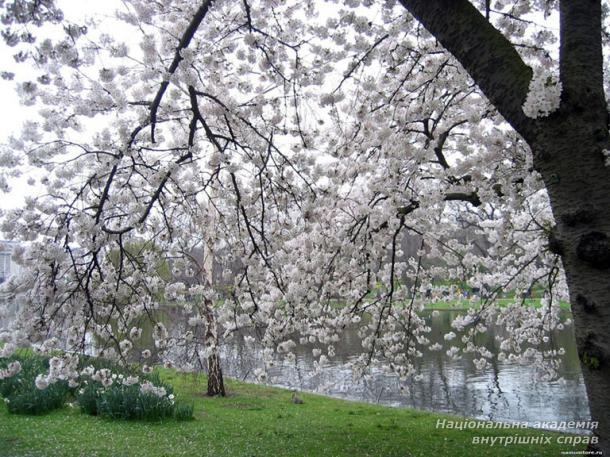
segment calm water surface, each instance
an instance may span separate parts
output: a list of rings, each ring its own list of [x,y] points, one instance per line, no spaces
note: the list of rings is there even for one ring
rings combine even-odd
[[[544,421],[581,421],[590,419],[586,395],[571,326],[553,334],[553,345],[565,348],[559,380],[550,382],[535,382],[535,373],[533,367],[508,361],[500,362],[496,360],[485,371],[476,370],[472,362],[472,355],[468,354],[455,362],[442,351],[427,351],[419,362],[423,380],[410,382],[408,394],[401,393],[397,377],[374,366],[368,380],[354,380],[348,363],[363,351],[356,330],[347,331],[342,340],[335,345],[336,354],[322,372],[315,373],[311,346],[300,346],[295,349],[297,357],[294,363],[280,360],[267,371],[268,384],[327,394],[335,397],[373,402],[386,405],[412,407],[470,417],[500,421],[526,421],[532,424]],[[224,375],[255,382],[253,370],[262,366],[262,349],[244,344],[242,337],[226,343],[222,356]],[[451,330],[450,324],[459,311],[440,311],[438,316],[429,315],[432,331],[430,339],[443,344],[443,335]],[[500,328],[490,328],[485,336],[488,349],[496,355],[499,351],[499,343],[494,339],[504,331]]]
[[[347,330],[335,346],[336,354],[322,371],[316,373],[314,369],[313,345],[297,346],[295,350],[296,359],[293,363],[278,358],[275,365],[267,370],[267,382],[273,385],[324,394],[340,398],[360,400],[398,407],[402,406],[447,413],[468,417],[501,421],[525,421],[530,423],[550,421],[585,421],[590,419],[587,399],[574,340],[572,326],[553,333],[552,344],[558,348],[563,347],[565,351],[559,371],[560,379],[550,382],[535,381],[535,370],[530,366],[508,361],[501,362],[493,358],[489,367],[483,371],[475,369],[471,354],[467,354],[457,361],[450,358],[443,351],[426,351],[418,363],[423,379],[409,383],[408,394],[401,393],[398,377],[373,366],[368,379],[354,379],[348,362],[354,359],[363,351],[355,329]],[[256,383],[254,370],[263,366],[262,348],[244,344],[244,339],[240,336],[224,343],[221,355],[224,375]],[[427,312],[432,331],[428,339],[448,346],[442,337],[451,330],[450,322],[462,311],[440,311],[436,317]],[[502,327],[491,327],[483,337],[487,347],[495,356],[499,351],[499,344],[494,337],[504,334]],[[181,317],[170,312],[165,320],[171,331],[178,331],[185,323]],[[458,338],[451,343],[457,345]]]

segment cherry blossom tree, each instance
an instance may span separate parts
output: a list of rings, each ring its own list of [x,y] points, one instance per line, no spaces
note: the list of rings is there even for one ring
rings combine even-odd
[[[504,1],[428,0],[319,2],[127,1],[116,17],[141,40],[127,43],[93,26],[62,39],[40,41],[33,54],[41,74],[18,84],[24,103],[38,107],[41,118],[28,122],[0,155],[10,174],[25,166],[43,169],[46,194],[4,215],[3,231],[13,237],[31,241],[21,257],[28,273],[8,284],[23,303],[18,329],[9,335],[11,343],[36,342],[49,349],[55,341],[71,349],[84,348],[88,333],[108,341],[101,354],[127,361],[139,319],[152,320],[157,349],[188,347],[199,340],[210,365],[219,364],[218,345],[251,330],[269,350],[291,359],[297,342],[312,342],[321,368],[347,326],[357,325],[366,351],[354,364],[354,373],[363,373],[376,360],[406,380],[418,375],[415,361],[430,344],[426,319],[421,314],[428,293],[442,281],[463,281],[481,290],[480,304],[452,322],[462,344],[446,349],[451,358],[470,351],[482,370],[494,356],[476,338],[491,325],[500,323],[510,330],[497,356],[535,365],[542,379],[554,378],[558,351],[547,343],[551,329],[567,324],[559,318],[559,299],[570,297],[579,353],[600,449],[609,450],[608,361],[610,226],[608,116],[603,66],[605,3],[598,1]],[[193,261],[196,246],[209,246],[222,270],[221,281],[177,281],[178,277],[202,277],[203,265]],[[172,335],[154,315],[168,301],[181,305],[192,328]],[[534,310],[518,299],[507,308],[494,305],[501,291],[512,290],[517,298],[534,289],[544,290],[543,307]],[[136,240],[155,244],[140,262],[125,247]],[[169,281],[155,272],[160,258],[168,259],[175,273]],[[415,256],[406,257],[400,247],[407,236],[420,244]],[[484,242],[484,248],[462,234],[466,231]],[[108,253],[119,250],[119,261],[111,262]],[[559,32],[549,24],[559,17]],[[449,346],[457,334],[446,335]]]

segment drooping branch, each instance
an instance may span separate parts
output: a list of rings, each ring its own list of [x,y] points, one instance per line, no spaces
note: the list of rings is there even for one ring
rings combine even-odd
[[[525,138],[532,137],[534,129],[533,121],[524,115],[521,107],[526,98],[533,71],[523,61],[511,43],[467,0],[400,0],[401,4],[457,59],[470,75],[485,95],[511,125]]]
[[[168,71],[169,76],[174,74],[183,58],[181,52],[188,47],[195,34],[206,15],[213,0],[206,0],[201,5],[195,14],[181,38],[175,52],[174,57]],[[151,105],[150,112],[151,135],[151,139],[154,144],[155,141],[155,129],[158,110],[162,99],[169,84],[169,80],[162,81],[162,83]]]
[[[466,193],[464,192],[453,192],[451,193],[446,193],[443,198],[444,201],[459,201],[469,203],[475,207],[479,207],[482,203],[477,193],[475,192]],[[403,217],[411,213],[420,207],[420,202],[416,200],[411,200],[410,204],[400,208],[399,207],[397,212],[400,217]]]
[[[475,207],[479,207],[482,203],[477,193],[475,192],[466,193],[460,192],[446,193],[443,198],[443,201],[459,201],[469,203]],[[420,208],[420,202],[412,198],[408,205],[397,208],[396,215],[399,219],[401,224],[403,224],[406,216],[412,213],[416,210]],[[388,222],[386,221],[373,230],[373,232],[378,232],[388,227]]]
[[[389,34],[384,34],[355,62],[351,63],[349,70],[345,74],[342,79],[332,93],[336,93],[341,87],[347,79],[349,79],[359,66],[364,63],[371,53],[384,41],[389,38]]]

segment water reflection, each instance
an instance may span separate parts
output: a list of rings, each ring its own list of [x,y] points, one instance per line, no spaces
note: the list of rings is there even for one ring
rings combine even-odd
[[[420,363],[421,381],[411,381],[407,395],[403,394],[396,376],[373,365],[368,379],[354,379],[349,361],[354,359],[362,352],[361,341],[355,329],[345,331],[341,341],[335,344],[335,355],[320,373],[314,370],[313,345],[302,345],[295,348],[296,359],[292,363],[278,358],[275,365],[267,370],[267,382],[273,385],[320,393],[346,399],[361,400],[393,406],[404,406],[470,417],[500,421],[525,421],[531,423],[549,421],[586,421],[590,418],[586,394],[571,326],[554,332],[549,344],[557,349],[563,347],[565,351],[559,371],[560,380],[550,382],[534,382],[535,374],[533,367],[506,360],[501,362],[494,357],[488,367],[481,371],[475,369],[471,353],[458,360],[453,360],[442,351],[425,351]],[[262,348],[245,344],[243,338],[237,337],[223,345],[221,357],[225,376],[255,382],[254,370],[263,366]],[[426,317],[432,330],[430,340],[444,345],[443,335],[451,330],[450,324],[460,311],[441,311],[434,317],[430,311]],[[505,329],[491,326],[486,334],[480,335],[481,341],[495,356],[499,351],[499,344],[495,337],[505,335]],[[186,324],[178,311],[167,311],[156,316],[165,322],[171,332],[181,332]],[[143,324],[145,347],[152,347],[150,328]]]
[[[534,382],[535,376],[534,369],[508,360],[501,362],[494,358],[487,370],[475,370],[470,353],[457,361],[450,358],[442,351],[426,351],[420,362],[422,380],[410,382],[407,395],[402,393],[396,376],[383,371],[378,367],[372,367],[371,377],[354,381],[349,363],[363,350],[355,330],[347,331],[341,342],[336,344],[336,355],[321,372],[315,373],[312,346],[305,345],[295,348],[296,360],[290,363],[279,359],[267,372],[268,382],[274,385],[327,394],[336,397],[374,402],[394,406],[405,406],[477,418],[501,421],[526,421],[532,424],[538,421],[568,421],[589,419],[588,405],[571,326],[554,332],[551,344],[566,351],[559,369],[560,380],[549,382]],[[245,344],[241,337],[226,343],[222,354],[225,375],[254,382],[254,370],[262,366],[262,349]],[[432,331],[431,340],[442,343],[444,334],[450,331],[450,323],[458,311],[442,311],[436,316],[429,315]],[[494,355],[500,351],[495,335],[502,336],[503,328],[489,328],[483,342]]]

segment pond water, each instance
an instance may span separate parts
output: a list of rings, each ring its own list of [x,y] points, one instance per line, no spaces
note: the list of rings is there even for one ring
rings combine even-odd
[[[587,421],[590,417],[586,394],[571,326],[567,326],[552,335],[551,344],[565,350],[559,370],[560,379],[550,382],[536,381],[533,367],[506,360],[501,362],[494,357],[491,364],[484,370],[476,370],[470,353],[454,361],[444,351],[425,351],[419,362],[419,369],[424,378],[410,383],[408,393],[403,394],[397,377],[372,365],[369,379],[354,379],[349,361],[355,359],[363,350],[356,329],[345,330],[340,342],[335,344],[335,355],[321,372],[315,372],[311,345],[295,347],[296,360],[292,363],[278,358],[274,366],[267,370],[267,384],[318,393],[346,399],[360,400],[398,407],[410,407],[488,420],[527,422],[534,426],[536,422]],[[242,336],[223,343],[221,361],[225,376],[255,382],[254,370],[263,366],[262,348],[245,344]],[[433,342],[446,343],[442,337],[451,330],[451,322],[461,311],[441,311],[435,316],[428,310],[425,315],[433,332],[427,337]],[[485,344],[494,355],[499,352],[499,344],[495,337],[506,332],[502,327],[491,327],[482,337],[486,339]],[[185,324],[180,313],[170,312],[157,316],[167,324],[170,331],[178,331]],[[150,327],[144,331],[150,339]],[[451,345],[458,345],[455,339]],[[564,312],[565,319],[570,313]]]
[[[485,370],[476,370],[469,354],[456,361],[447,356],[444,351],[426,351],[421,359],[419,367],[424,378],[410,383],[407,395],[401,392],[397,377],[373,366],[369,380],[354,380],[348,361],[360,355],[362,348],[356,330],[347,331],[341,341],[335,345],[336,354],[321,372],[315,373],[312,346],[300,346],[295,349],[296,360],[292,362],[280,360],[267,371],[267,382],[273,385],[326,394],[335,397],[373,402],[386,405],[411,407],[469,417],[499,421],[525,421],[533,425],[537,422],[554,421],[584,421],[590,418],[586,394],[571,326],[553,333],[552,344],[565,349],[559,373],[560,379],[552,382],[536,382],[534,368],[507,361],[500,362],[496,360]],[[245,344],[241,337],[225,344],[222,353],[223,372],[227,376],[255,382],[254,370],[262,366],[262,349]],[[443,335],[451,330],[450,324],[459,311],[440,311],[437,316],[427,313],[432,331],[429,339],[443,344]],[[488,349],[495,354],[499,352],[499,343],[494,339],[504,331],[498,327],[489,329],[485,336]]]

